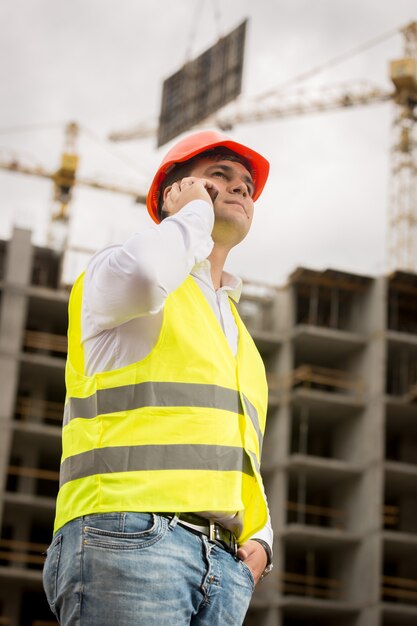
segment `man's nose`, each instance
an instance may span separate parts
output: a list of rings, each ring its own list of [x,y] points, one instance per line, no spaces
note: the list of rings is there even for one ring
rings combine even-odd
[[[232,181],[231,188],[231,189],[233,193],[239,193],[243,195],[247,195],[247,189],[246,185],[243,181],[239,180]]]

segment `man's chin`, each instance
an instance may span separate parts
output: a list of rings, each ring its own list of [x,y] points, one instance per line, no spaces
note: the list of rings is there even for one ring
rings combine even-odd
[[[225,244],[228,239],[232,244],[234,246],[241,242],[247,235],[250,228],[250,224],[248,219],[244,214],[236,216],[216,216],[214,229],[212,235],[214,240],[217,240],[216,233],[220,235]]]

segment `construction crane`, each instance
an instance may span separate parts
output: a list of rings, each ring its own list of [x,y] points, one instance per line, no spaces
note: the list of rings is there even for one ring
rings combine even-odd
[[[34,166],[26,165],[14,158],[7,160],[0,158],[0,169],[9,171],[48,179],[52,181],[54,186],[53,199],[56,209],[53,213],[49,226],[48,243],[54,247],[65,248],[67,236],[69,217],[69,208],[74,186],[79,185],[99,190],[103,190],[130,196],[137,203],[146,204],[146,193],[129,187],[106,183],[91,179],[78,177],[77,173],[79,158],[76,149],[76,141],[79,134],[79,126],[74,121],[66,124],[64,149],[61,155],[60,167],[55,171],[49,171],[40,166]],[[56,232],[58,227],[61,233],[57,241]]]
[[[229,130],[238,124],[266,121],[334,110],[391,101],[395,103],[395,113],[393,123],[393,141],[391,149],[391,179],[389,217],[388,270],[400,269],[417,273],[417,69],[417,22],[413,22],[400,29],[404,42],[404,51],[403,58],[390,62],[390,76],[394,89],[379,88],[363,82],[362,83],[323,88],[303,94],[297,93],[291,96],[282,87],[259,96],[250,102],[231,106],[205,120],[202,125],[215,125],[223,130]],[[156,122],[141,124],[129,130],[114,132],[108,138],[113,141],[123,141],[134,140],[155,135],[158,127]],[[305,75],[299,78],[309,77]]]

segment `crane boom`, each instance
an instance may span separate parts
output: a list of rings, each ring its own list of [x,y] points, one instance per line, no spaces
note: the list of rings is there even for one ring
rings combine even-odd
[[[278,92],[269,96],[266,100],[232,104],[219,113],[211,116],[202,122],[201,126],[216,126],[223,130],[231,130],[235,125],[291,117],[305,114],[328,111],[357,106],[369,105],[394,99],[395,91],[384,89],[361,82],[355,85],[341,85],[313,90],[296,91],[292,94],[285,94]],[[108,136],[111,141],[125,141],[141,139],[156,136],[158,128],[157,121],[145,122],[129,130],[114,132]]]
[[[130,196],[138,203],[146,204],[146,193],[133,188],[101,182],[97,180],[86,178],[81,178],[77,176],[75,184],[95,189],[103,190]],[[59,172],[48,171],[39,166],[29,166],[22,163],[15,159],[9,160],[4,160],[0,158],[0,169],[6,170],[32,176],[45,178],[56,182]]]
[[[368,105],[391,100],[394,96],[394,92],[376,87],[359,85],[355,88],[351,86],[324,90],[317,96],[297,92],[294,96],[285,98],[280,95],[263,103],[256,102],[253,106],[246,107],[240,111],[238,109],[230,113],[225,112],[214,117],[210,121],[224,130],[233,128],[234,124],[242,124],[297,116],[306,114],[324,112],[345,108]]]
[[[158,131],[158,121],[150,121],[141,123],[133,128],[114,132],[109,135],[108,139],[114,142],[125,141],[148,138],[156,136]]]

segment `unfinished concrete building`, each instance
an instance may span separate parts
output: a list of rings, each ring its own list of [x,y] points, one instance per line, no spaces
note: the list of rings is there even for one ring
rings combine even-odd
[[[299,267],[281,289],[248,284],[239,308],[265,360],[270,386],[269,415],[263,455],[263,471],[275,534],[274,570],[257,588],[245,624],[251,626],[409,626],[417,623],[417,276],[399,271],[387,277],[360,276],[331,270],[315,271]],[[0,242],[0,361],[1,383],[0,408],[0,626],[44,626],[55,623],[44,598],[41,582],[42,554],[51,538],[60,456],[60,425],[63,411],[68,290],[58,288],[61,258],[52,251],[31,246],[29,231],[16,230],[10,242]]]

